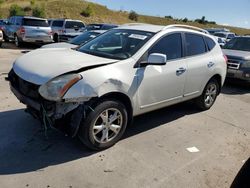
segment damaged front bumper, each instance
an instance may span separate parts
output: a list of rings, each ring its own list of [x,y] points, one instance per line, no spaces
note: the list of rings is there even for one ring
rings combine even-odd
[[[38,91],[39,86],[28,82],[18,77],[12,70],[8,76],[8,80],[10,83],[10,88],[13,93],[19,101],[27,106],[26,112],[30,113],[34,117],[40,120],[45,127],[49,124],[51,126],[55,126],[57,120],[63,120],[63,124],[69,127],[69,134],[73,137],[75,136],[79,128],[81,121],[84,116],[85,112],[85,107],[84,102],[74,102],[66,101],[68,102],[63,101],[59,102],[49,101],[41,97]]]

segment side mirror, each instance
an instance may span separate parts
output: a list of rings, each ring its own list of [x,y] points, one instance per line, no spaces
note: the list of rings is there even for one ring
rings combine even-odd
[[[165,65],[167,60],[167,56],[164,54],[157,53],[153,53],[149,55],[147,63],[149,65]]]

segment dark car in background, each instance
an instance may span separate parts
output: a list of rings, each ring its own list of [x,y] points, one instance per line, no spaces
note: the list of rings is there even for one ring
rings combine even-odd
[[[42,46],[42,48],[75,48],[79,46],[84,44],[89,41],[101,34],[107,31],[105,30],[95,30],[91,31],[86,31],[80,35],[74,38],[67,42],[61,42],[57,43],[49,44]]]
[[[118,27],[118,25],[112,24],[107,24],[103,23],[101,24],[91,24],[87,25],[86,30],[107,30]]]
[[[52,29],[53,35],[53,40],[56,42],[61,42],[68,41],[73,38],[81,34],[85,29],[85,25],[82,21],[78,20],[66,19],[49,19],[49,22]]]
[[[25,16],[13,16],[8,19],[8,20],[3,31],[5,36],[6,41],[10,40],[14,40],[16,46],[20,46],[21,44],[25,42],[32,43],[37,43],[41,44],[54,42],[53,41],[52,35],[52,31],[48,23],[47,19]]]
[[[228,64],[227,75],[228,78],[234,78],[246,81],[250,81],[250,36],[244,36],[240,37],[236,37],[229,41],[223,48],[223,53],[227,56],[228,60]]]

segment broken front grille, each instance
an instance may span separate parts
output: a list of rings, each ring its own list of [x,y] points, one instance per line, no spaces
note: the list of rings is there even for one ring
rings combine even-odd
[[[12,70],[11,70],[8,76],[8,78],[12,86],[13,87],[23,95],[30,98],[35,99],[40,99],[41,97],[38,91],[39,87],[40,86],[26,81],[21,78]]]
[[[233,69],[238,70],[240,67],[240,62],[238,60],[228,59],[227,67],[230,69]]]

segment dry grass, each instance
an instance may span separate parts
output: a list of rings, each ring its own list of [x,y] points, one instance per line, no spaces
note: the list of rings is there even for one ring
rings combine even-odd
[[[82,20],[86,23],[92,23],[96,22],[103,23],[101,22],[110,23],[122,24],[124,23],[133,22],[128,19],[128,12],[114,11],[110,10],[106,7],[101,5],[80,0],[36,0],[34,6],[41,6],[45,8],[46,16],[49,18],[69,18]],[[178,23],[179,24],[186,24],[195,26],[203,28],[218,27],[223,27],[227,28],[236,33],[240,35],[245,34],[249,34],[250,30],[248,29],[233,27],[227,27],[218,25],[208,24],[205,25],[193,22],[188,22],[186,23],[160,17],[141,15],[139,15],[138,22],[150,23],[151,24],[166,25]],[[22,7],[30,6],[30,0],[6,0],[2,5],[0,9],[0,14],[1,12],[2,17],[8,17],[8,13],[9,7],[13,4],[17,4]],[[94,12],[94,15],[88,18],[86,18],[80,15],[81,11],[86,8],[89,3],[91,5]],[[30,14],[31,12],[26,13]]]

